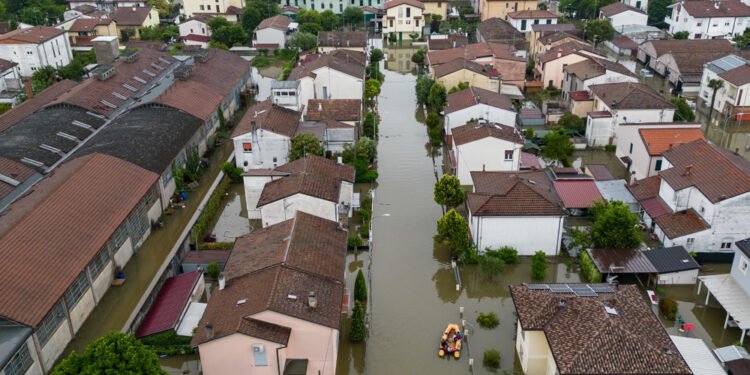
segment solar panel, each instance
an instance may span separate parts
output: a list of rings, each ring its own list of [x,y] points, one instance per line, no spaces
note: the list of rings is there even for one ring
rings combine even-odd
[[[576,296],[581,297],[593,297],[597,296],[597,293],[589,289],[590,290],[585,290],[581,289],[579,290],[575,290],[573,291]]]
[[[594,291],[598,293],[614,293],[614,291],[609,285],[603,284],[590,284],[589,287]]]
[[[724,57],[713,62],[716,66],[725,71],[731,70],[741,66],[747,62],[745,60],[735,55],[729,55]]]
[[[528,284],[527,287],[530,290],[545,290],[549,289],[548,285],[544,284]]]
[[[554,293],[571,293],[572,291],[568,285],[567,284],[559,285],[554,285],[554,284],[549,286],[551,291]]]
[[[570,284],[569,287],[573,290],[584,290],[589,291],[592,289],[586,284]]]

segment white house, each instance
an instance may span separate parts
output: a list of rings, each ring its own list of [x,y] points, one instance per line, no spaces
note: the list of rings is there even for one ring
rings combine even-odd
[[[59,68],[69,64],[72,60],[72,52],[67,31],[52,27],[42,26],[36,26],[24,29],[19,29],[0,35],[0,58],[19,64],[21,76],[30,76],[37,70],[45,66]]]
[[[291,139],[295,134],[302,116],[300,112],[272,104],[270,100],[266,100],[251,107],[235,128],[232,134],[235,152],[235,164],[246,171],[250,169],[271,169],[287,163],[291,145]]]
[[[704,138],[700,122],[669,122],[667,123],[632,123],[620,124],[616,145],[616,155],[626,166],[631,173],[632,178],[641,179],[657,175],[662,168],[662,153],[681,144]]]
[[[711,62],[706,65],[701,78],[699,97],[708,105],[710,105],[714,94],[713,89],[708,86],[710,81],[716,79],[723,81],[723,85],[721,89],[717,90],[714,105],[715,110],[723,113],[727,109],[731,109],[735,107],[745,107],[750,106],[750,97],[749,93],[750,85],[750,61],[736,55],[729,55]]]
[[[181,37],[185,37],[189,35],[197,35],[207,37],[211,37],[211,31],[207,24],[207,22],[201,19],[195,18],[191,18],[183,22],[178,25],[179,30],[179,34]]]
[[[666,248],[656,248],[642,252],[653,266],[656,272],[656,281],[658,285],[669,285],[682,284],[695,285],[701,267],[685,248],[681,246],[675,246]]]
[[[293,21],[291,18],[281,15],[277,15],[272,17],[264,19],[256,28],[253,35],[253,46],[256,46],[260,48],[277,48],[282,49],[286,47],[287,42],[289,35],[289,28]]]
[[[424,4],[418,0],[390,0],[385,3],[383,8],[386,12],[386,16],[383,20],[383,26],[382,33],[384,36],[394,34],[396,34],[400,41],[412,33],[417,33],[421,35],[424,24],[423,19],[423,11],[425,8]]]
[[[307,103],[311,99],[362,99],[365,79],[365,57],[363,53],[344,50],[339,50],[328,54],[320,55],[317,59],[301,64],[294,68],[287,80],[292,81],[300,80],[300,95],[301,103]],[[355,57],[361,54],[361,58]]]
[[[669,26],[669,30],[671,34],[684,31],[689,32],[688,39],[706,39],[723,38],[730,39],[737,35],[741,35],[750,24],[750,7],[738,0],[730,0],[726,1],[681,1],[669,6],[672,10],[671,14],[664,19]]]
[[[571,64],[563,67],[564,79],[562,82],[563,99],[567,100],[570,92],[581,91],[587,91],[591,85],[619,82],[639,82],[638,77],[621,64],[602,58],[589,56],[588,59]]]
[[[243,174],[248,218],[253,219],[261,219],[264,227],[288,220],[297,210],[332,221],[346,220],[351,213],[355,170],[353,166],[338,164],[334,161],[322,157],[310,155],[271,170],[252,170]]]
[[[648,4],[649,0],[621,0],[621,2],[629,6],[639,9],[643,11],[647,11]]]
[[[447,95],[447,104],[444,108],[445,113],[444,124],[446,136],[451,136],[453,128],[464,125],[470,121],[479,119],[508,126],[515,126],[517,113],[514,106],[506,95],[472,86],[472,87]]]
[[[3,59],[0,59],[0,103],[10,104],[14,106],[16,102],[17,95],[21,93],[23,89],[23,83],[21,77],[20,68],[17,63]]]
[[[145,7],[150,6],[146,0],[71,0],[67,2],[70,10],[82,6],[86,6],[86,5],[95,7],[98,9],[104,10],[110,13],[114,12],[118,7]]]
[[[271,99],[273,104],[297,111],[301,111],[303,106],[301,99],[301,85],[299,80],[291,81],[276,81],[275,79],[271,86]]]
[[[513,12],[506,14],[506,20],[519,31],[524,32],[530,32],[533,24],[557,24],[559,16],[556,14],[546,10],[523,10],[521,11]]]
[[[242,9],[245,7],[246,1],[244,0],[181,0],[182,7],[180,12],[187,17],[195,17],[196,15],[209,14],[215,16],[220,16],[224,17],[230,22],[234,23],[239,22],[239,17],[242,13]]]
[[[539,251],[543,251],[548,255],[558,255],[563,231],[563,223],[566,213],[559,198],[556,193],[548,176],[542,171],[506,172],[470,172],[473,183],[473,191],[467,194],[468,219],[472,238],[478,249],[483,252],[486,248],[497,249],[504,246],[511,246],[517,249],[519,255],[530,256]]]
[[[676,106],[649,86],[640,83],[624,82],[593,85],[589,87],[593,97],[593,111],[588,114],[586,122],[586,138],[589,146],[602,146],[616,143],[620,124],[625,123],[660,122],[672,122]]]
[[[465,125],[453,128],[451,158],[456,177],[461,181],[462,185],[472,185],[471,171],[502,171],[506,172],[519,171],[520,153],[524,143],[516,127],[490,123],[484,120],[479,120]]]
[[[681,245],[689,251],[700,253],[716,253],[731,256],[736,241],[750,237],[750,223],[745,219],[750,211],[750,163],[740,156],[699,139],[664,151],[660,185],[658,196],[673,212],[653,219],[655,224],[654,235],[667,247]]]
[[[644,10],[626,4],[622,2],[616,2],[600,8],[600,20],[608,20],[616,30],[623,25],[630,25],[634,24],[639,25],[646,25],[648,20],[648,16]]]

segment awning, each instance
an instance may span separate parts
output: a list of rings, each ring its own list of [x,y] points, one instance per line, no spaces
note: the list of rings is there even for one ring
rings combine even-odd
[[[502,84],[501,87],[500,93],[510,97],[514,99],[522,99],[524,98],[523,94],[519,88],[515,85],[511,84]]]
[[[702,284],[704,284],[708,290],[707,301],[710,295],[714,297],[733,319],[739,328],[744,331],[750,328],[750,297],[745,291],[730,274],[722,274],[718,275],[699,276],[699,285],[698,294],[700,293]]]

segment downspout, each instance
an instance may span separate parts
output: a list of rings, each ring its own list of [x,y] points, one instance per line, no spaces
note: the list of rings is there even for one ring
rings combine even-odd
[[[709,34],[710,27],[711,23],[711,17],[708,18],[708,19],[706,31],[706,34]]]
[[[559,255],[560,246],[561,238],[561,229],[564,218],[564,216],[562,216],[559,218],[558,225],[558,229],[556,241],[556,251],[555,256]]]
[[[281,375],[280,365],[279,356],[279,350],[287,348],[287,345],[284,345],[282,346],[276,348],[276,353],[277,371],[278,375]]]

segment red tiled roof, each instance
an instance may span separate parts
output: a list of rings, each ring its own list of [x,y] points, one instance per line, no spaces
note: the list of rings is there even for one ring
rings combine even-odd
[[[259,207],[298,193],[338,203],[340,188],[342,181],[354,182],[355,170],[353,166],[338,164],[334,161],[319,156],[309,155],[305,158],[296,160],[274,169],[291,175],[270,182],[265,185],[259,199],[257,206]]]
[[[34,44],[39,44],[58,36],[67,32],[66,30],[45,26],[33,26],[33,27],[21,29],[17,29],[4,34],[0,35],[0,44],[17,44],[21,43]]]
[[[568,96],[573,100],[577,101],[581,101],[592,100],[588,91],[572,91],[568,93]]]
[[[539,170],[543,169],[540,162],[538,157],[533,154],[525,152],[520,152],[520,168],[525,169],[539,169]]]
[[[154,303],[146,316],[137,333],[136,337],[140,338],[177,328],[179,319],[189,303],[192,292],[198,282],[202,276],[202,270],[196,270],[191,272],[182,274],[172,277],[167,280],[156,298]]]
[[[157,181],[158,175],[120,159],[100,154],[92,154],[81,158],[80,167],[24,217],[0,239],[0,257],[8,266],[0,275],[0,293],[3,297],[3,302],[0,306],[0,316],[35,328],[59,300],[111,236]],[[39,183],[36,189],[45,184],[46,180]]]
[[[650,155],[660,155],[665,151],[681,144],[691,142],[698,139],[705,139],[700,128],[685,129],[677,128],[675,129],[639,129],[641,139]]]
[[[256,30],[267,28],[272,28],[284,31],[288,31],[288,25],[294,21],[289,17],[281,15],[277,15],[272,17],[264,19],[260,23],[256,28]]]
[[[620,2],[616,2],[609,5],[600,8],[600,13],[605,17],[609,17],[621,13],[628,11],[631,11],[642,14],[647,14],[639,9]]]
[[[199,42],[207,43],[210,41],[210,37],[208,36],[196,34],[189,34],[185,36],[180,37],[184,40],[194,41]]]
[[[465,69],[475,73],[483,75],[490,78],[499,78],[496,70],[488,68],[480,64],[462,57],[460,57],[435,67],[434,72],[435,76],[439,78],[455,72],[457,72]]]
[[[497,108],[515,112],[515,108],[507,96],[499,93],[471,86],[469,88],[447,95],[447,105],[444,110],[446,114],[452,113],[481,103]]]
[[[421,1],[417,0],[390,0],[392,1],[388,1],[384,4],[383,9],[386,10],[396,6],[404,4],[416,7],[421,9],[425,9],[424,5]]]
[[[602,197],[593,180],[556,180],[554,183],[555,188],[563,203],[566,208],[586,208],[592,206],[595,201],[602,201]]]
[[[318,46],[329,47],[365,47],[367,44],[367,33],[363,31],[320,31],[318,34]]]
[[[96,26],[103,25],[108,25],[114,21],[108,18],[101,18],[103,19],[95,18],[79,18],[73,23],[68,31],[73,32],[89,32],[94,30]]]
[[[287,345],[291,334],[291,328],[248,317],[244,317],[241,321],[237,331],[246,335],[259,338],[284,345]]]
[[[184,264],[205,264],[213,262],[220,263],[226,263],[230,255],[230,250],[199,250],[197,251],[189,251],[185,256],[182,262]]]
[[[592,175],[596,181],[607,181],[614,180],[614,177],[606,166],[602,164],[586,164],[586,168]]]
[[[746,64],[741,66],[721,73],[718,76],[736,86],[741,86],[750,83],[750,65]]]
[[[23,182],[33,175],[36,171],[28,166],[12,160],[0,157],[0,175],[14,180],[18,182]],[[15,186],[9,183],[0,180],[0,200],[15,189]]]
[[[660,197],[655,197],[638,202],[644,210],[652,219],[672,212],[670,208],[664,203]]]
[[[620,48],[624,49],[637,50],[638,48],[638,44],[631,39],[626,36],[617,36],[617,37],[612,38],[611,43]]]
[[[314,99],[308,100],[308,111],[305,116],[305,120],[310,121],[317,121],[327,119],[339,121],[359,121],[361,110],[361,100],[357,99],[334,99],[330,100]]]
[[[159,103],[173,107],[184,111],[204,121],[208,121],[211,116],[216,110],[224,98],[218,93],[201,83],[193,80],[175,80],[175,82],[153,101]]]
[[[112,18],[118,26],[142,26],[151,12],[152,7],[149,6],[145,7],[118,7],[112,15]]]
[[[696,18],[717,18],[726,17],[730,18],[739,17],[746,17],[750,16],[750,8],[742,2],[737,0],[727,0],[723,1],[693,1],[681,2],[677,7],[682,6],[688,14]]]
[[[517,144],[523,144],[523,141],[515,127],[508,126],[497,124],[480,124],[475,121],[452,129],[453,141],[458,146],[486,138],[494,138],[503,140]]]
[[[592,112],[588,112],[587,116],[593,118],[611,118],[612,116],[610,112],[608,111],[596,111]]]
[[[510,18],[519,19],[530,19],[547,18],[551,18],[555,19],[559,17],[556,14],[546,10],[521,10],[523,11],[511,12],[506,15]]]
[[[668,238],[673,239],[708,229],[710,227],[691,209],[673,213],[660,216],[653,219],[654,223],[661,229]]]
[[[277,134],[286,136],[291,138],[297,130],[301,116],[301,112],[296,111],[272,104],[271,99],[257,103],[248,109],[248,110],[235,128],[231,136],[232,138],[252,132],[252,122],[255,122],[257,129],[262,129]]]
[[[658,175],[635,181],[632,185],[627,186],[628,189],[634,197],[635,199],[640,201],[651,198],[657,196],[660,188],[661,181],[661,177]]]
[[[515,49],[512,45],[497,43],[486,42],[484,43],[476,43],[467,45],[463,47],[452,48],[448,49],[428,52],[428,58],[429,64],[434,66],[444,64],[459,58],[464,58],[472,60],[482,57],[487,57],[492,56],[497,59],[511,60],[516,61],[525,61],[524,59],[515,55]]]
[[[473,216],[506,216],[547,215],[560,216],[565,214],[559,198],[552,187],[548,176],[542,171],[527,171],[523,172],[471,172],[472,178],[476,192],[467,193],[467,204]]]
[[[673,109],[677,107],[662,96],[652,88],[644,84],[629,82],[620,82],[618,83],[611,83],[591,85],[590,90],[612,110],[619,109]]]

